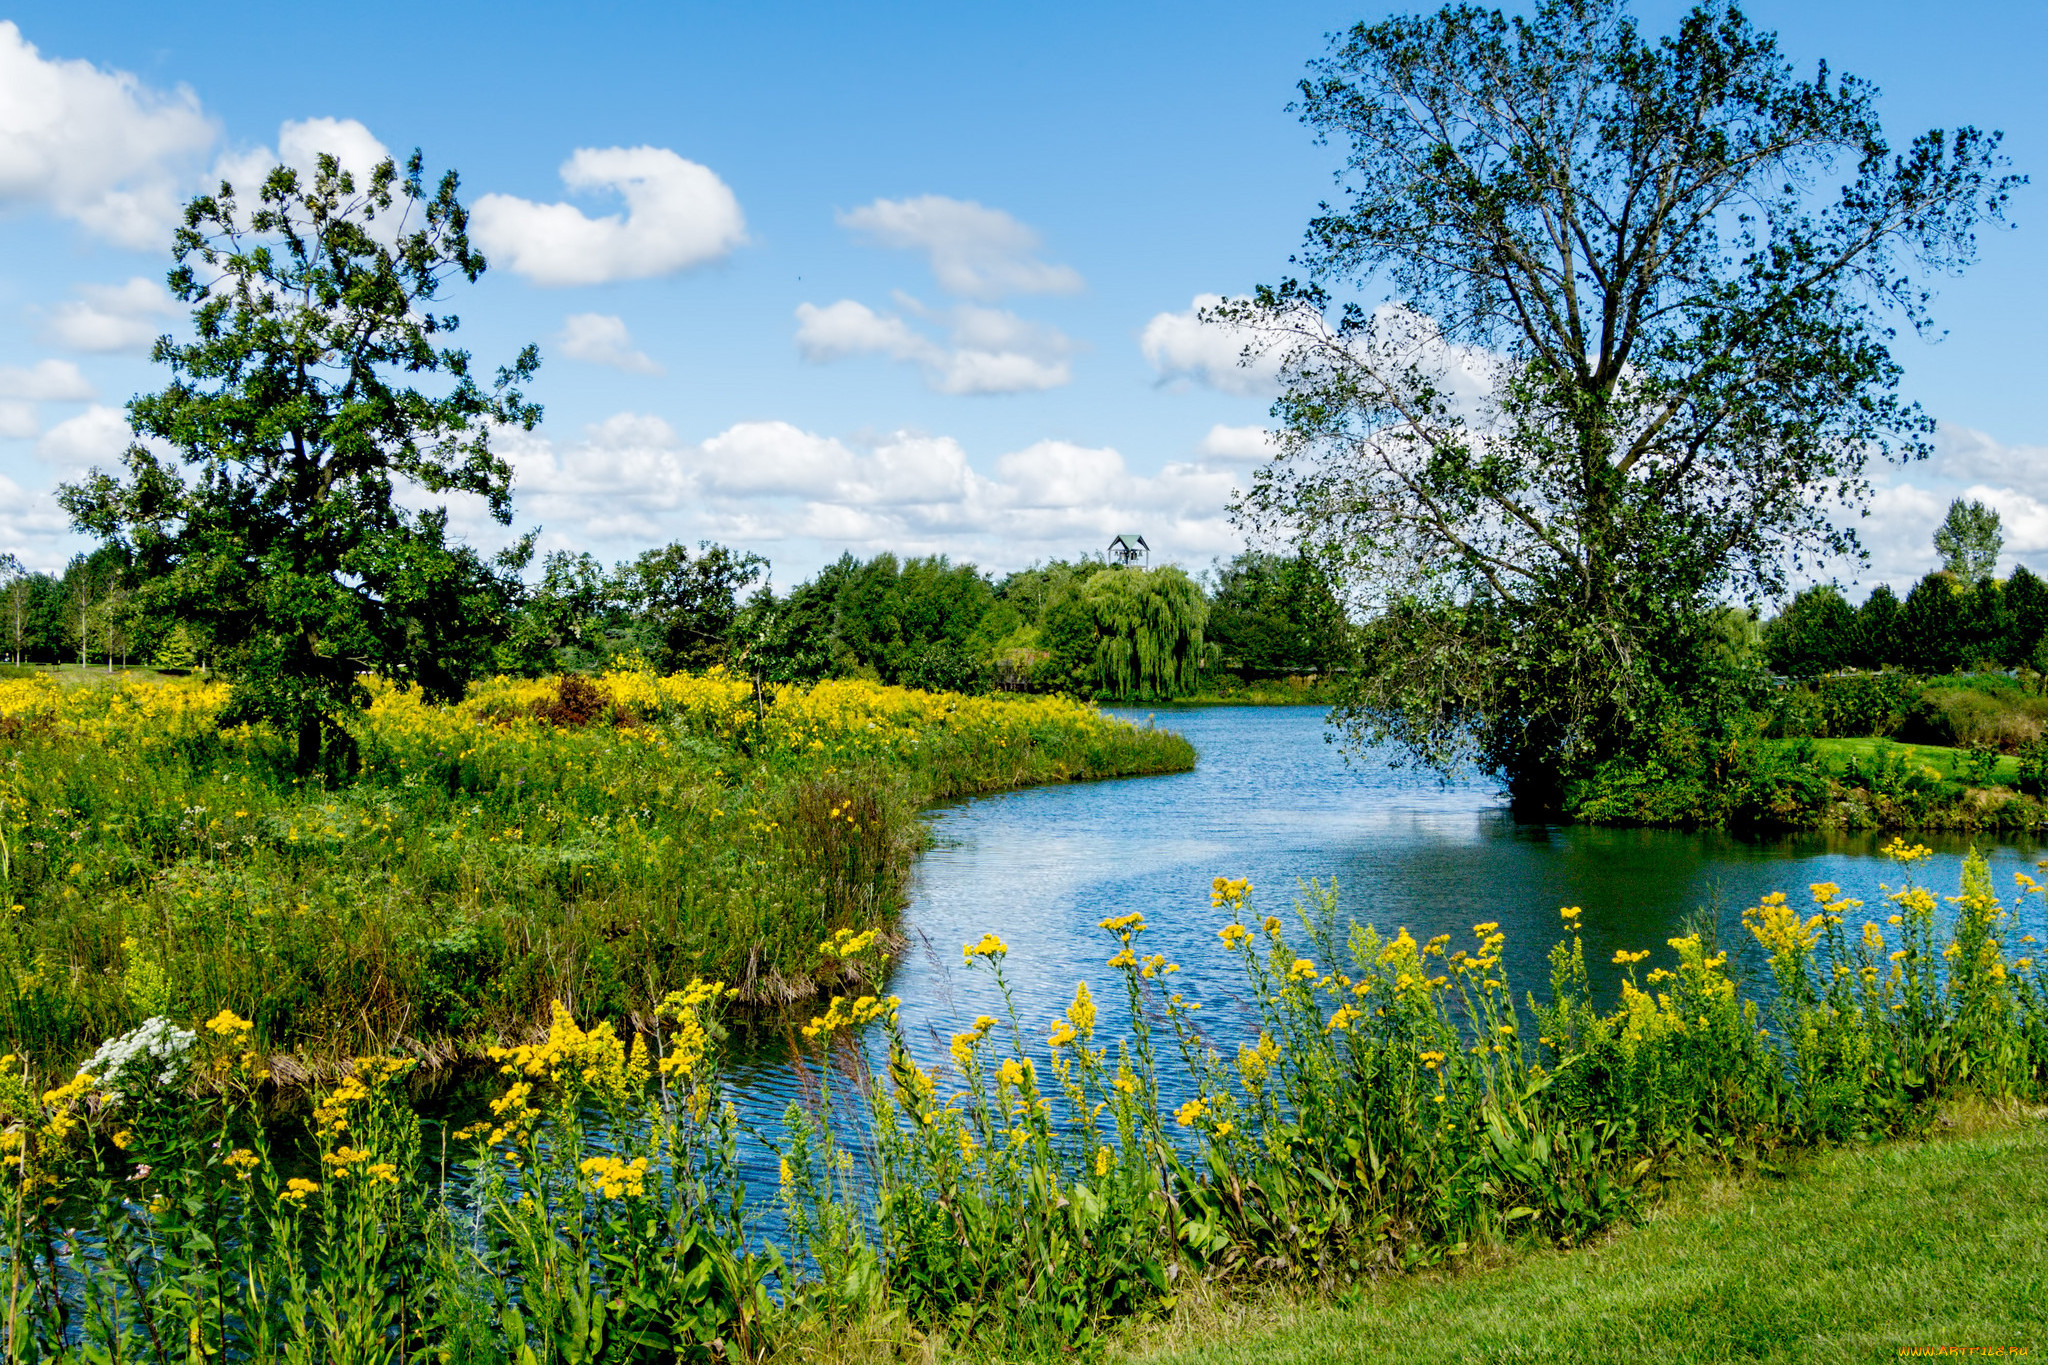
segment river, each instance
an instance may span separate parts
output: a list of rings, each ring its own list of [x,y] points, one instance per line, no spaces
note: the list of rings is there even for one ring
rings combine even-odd
[[[1182,965],[1175,988],[1207,1005],[1202,1022],[1227,1056],[1251,1033],[1238,964],[1215,935],[1227,917],[1209,905],[1210,880],[1219,875],[1250,879],[1254,909],[1294,923],[1292,905],[1301,879],[1336,879],[1341,913],[1390,934],[1405,926],[1419,941],[1443,932],[1470,948],[1474,923],[1496,921],[1508,937],[1504,959],[1518,1000],[1530,989],[1547,999],[1547,952],[1564,934],[1559,908],[1579,905],[1596,989],[1618,992],[1617,949],[1653,951],[1641,971],[1672,961],[1667,939],[1708,922],[1753,992],[1765,994],[1761,957],[1740,913],[1772,890],[1806,906],[1809,883],[1835,881],[1884,918],[1880,881],[1900,882],[1899,869],[1876,855],[1888,837],[1872,834],[1751,837],[1712,832],[1607,829],[1521,822],[1509,816],[1494,785],[1477,779],[1448,785],[1369,755],[1350,759],[1328,739],[1321,707],[1227,707],[1115,713],[1183,732],[1201,756],[1191,773],[1035,788],[944,805],[928,813],[932,842],[916,869],[902,923],[910,945],[894,965],[888,989],[903,998],[902,1021],[926,1060],[944,1059],[944,1040],[979,1014],[1004,1012],[988,973],[964,968],[962,946],[994,931],[1010,947],[1005,969],[1028,1037],[1040,1038],[1086,979],[1109,1018],[1120,997],[1106,960],[1118,946],[1096,926],[1102,918],[1142,911],[1149,929],[1140,946]],[[751,1118],[772,1133],[796,1086],[782,1045],[762,1038],[739,1058],[732,1074]],[[1967,837],[1918,835],[1937,855],[1916,869],[1918,880],[1947,895],[1956,891]],[[2044,851],[2030,844],[1981,842],[2003,895]],[[772,1163],[748,1163],[772,1181]],[[1168,1103],[1180,1097],[1163,1075]]]

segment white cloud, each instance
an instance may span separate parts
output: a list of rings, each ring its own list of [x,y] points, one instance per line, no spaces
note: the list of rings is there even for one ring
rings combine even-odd
[[[620,317],[596,313],[583,313],[568,316],[557,339],[564,355],[584,362],[618,369],[629,373],[659,375],[663,373],[663,367],[639,350],[634,349],[629,330]]]
[[[940,349],[898,316],[880,314],[853,299],[843,299],[822,308],[807,302],[799,305],[795,313],[799,324],[795,340],[804,360],[821,363],[861,354],[882,354],[898,360],[929,361]]]
[[[1041,241],[1038,232],[1001,210],[936,194],[901,200],[878,199],[872,203],[837,215],[837,222],[884,247],[924,251],[940,289],[959,297],[989,300],[1012,294],[1061,294],[1078,292],[1084,287],[1081,276],[1070,267],[1037,260]]]
[[[1938,425],[1933,441],[1934,450],[1927,464],[1916,467],[1944,479],[2005,484],[2028,483],[2048,487],[2048,445],[2007,445],[1979,430],[1945,422]]]
[[[1211,458],[1236,461],[1260,461],[1271,457],[1275,449],[1270,433],[1262,427],[1215,424],[1196,447],[1200,454]]]
[[[573,192],[613,191],[624,198],[628,212],[593,219],[569,203],[543,204],[503,194],[484,194],[471,208],[472,233],[486,252],[503,258],[510,269],[543,286],[585,285],[663,275],[721,258],[745,240],[744,220],[736,196],[715,173],[664,148],[578,149],[561,168],[562,181]]]
[[[130,73],[103,70],[83,60],[44,59],[13,22],[0,22],[0,209],[45,208],[118,245],[139,249],[163,249],[179,212],[181,183],[188,167],[211,146],[217,133],[193,92],[182,86],[170,94],[150,89]]]
[[[685,442],[660,418],[622,414],[585,430],[580,439],[558,441],[543,433],[508,433],[502,447],[515,467],[521,516],[544,525],[543,546],[587,549],[611,559],[672,539],[710,538],[773,554],[785,585],[849,547],[859,553],[947,553],[1001,570],[1055,554],[1069,556],[1101,548],[1115,532],[1139,525],[1165,557],[1197,562],[1240,546],[1224,510],[1236,483],[1231,473],[1201,464],[1173,464],[1153,475],[1133,474],[1118,450],[1045,440],[999,456],[985,475],[954,438],[906,431],[858,442],[813,432],[783,421],[743,421],[697,443]]]
[[[90,546],[70,531],[69,519],[48,491],[33,492],[0,472],[0,542],[32,571],[59,572],[71,554]]]
[[[308,175],[316,170],[320,154],[332,155],[360,186],[365,183],[370,172],[390,155],[388,148],[358,120],[319,117],[282,123],[279,134],[278,161]]]
[[[1848,518],[1870,556],[1865,566],[1817,566],[1810,577],[1824,577],[1834,567],[1866,584],[1885,582],[1902,592],[1924,575],[1941,567],[1931,539],[1953,499],[1978,500],[2000,513],[2004,544],[1997,572],[2004,574],[2020,563],[2048,575],[2048,445],[2007,444],[1982,431],[1944,422],[1937,427],[1929,460],[1905,466],[1882,465],[1872,468],[1873,490],[1865,516]]]
[[[90,401],[94,396],[94,389],[72,361],[46,359],[28,367],[0,366],[0,438],[25,439],[35,437],[41,429],[37,405],[43,402],[67,402]]]
[[[944,344],[920,331],[900,315],[879,313],[850,298],[822,307],[808,303],[798,305],[796,342],[804,360],[822,364],[855,355],[877,354],[922,367],[928,388],[955,395],[1033,392],[1059,387],[1071,381],[1071,341],[1056,329],[1021,318],[1010,312],[968,304],[945,310],[930,310],[901,294],[898,302],[923,320],[943,326],[948,334]]]
[[[1254,347],[1256,358],[1248,365],[1242,362],[1248,345],[1255,339],[1245,330],[1201,320],[1200,313],[1225,301],[1219,294],[1197,295],[1187,311],[1158,313],[1146,325],[1140,339],[1141,350],[1164,382],[1191,381],[1226,393],[1247,396],[1270,397],[1278,392],[1279,355],[1276,351]]]
[[[81,413],[56,425],[41,437],[36,448],[37,456],[59,468],[65,477],[72,477],[94,466],[111,466],[135,440],[125,414],[119,409],[95,403]]]
[[[66,301],[49,310],[43,331],[48,342],[73,350],[94,353],[145,352],[164,329],[160,320],[177,315],[179,308],[159,282],[138,275],[119,285],[83,284],[76,286],[77,299]]]
[[[94,390],[74,362],[46,358],[31,367],[0,366],[0,399],[31,401],[88,401],[94,397]]]

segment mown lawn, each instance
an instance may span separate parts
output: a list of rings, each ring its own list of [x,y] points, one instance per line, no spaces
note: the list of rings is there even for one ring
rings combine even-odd
[[[1867,761],[1877,756],[1910,750],[1914,757],[1937,768],[1943,776],[1952,780],[1962,780],[1962,767],[1968,755],[1957,748],[1933,745],[1907,745],[1885,738],[1812,739],[1820,756],[1829,766],[1841,770],[1852,759]],[[2018,778],[2018,758],[2007,754],[1999,759],[1993,774],[1993,784],[2012,784]]]
[[[148,667],[116,664],[111,670],[102,662],[83,665],[71,663],[57,665],[39,664],[12,665],[0,663],[0,679],[45,678],[64,686],[88,685],[95,686],[111,684],[118,686],[141,682],[158,682],[188,675],[169,673]]]
[[[1529,1253],[1497,1268],[1385,1282],[1352,1307],[1251,1314],[1233,1329],[1194,1314],[1146,1361],[1192,1365],[1287,1365],[1294,1362],[1580,1362],[1867,1361],[1901,1356],[1907,1348],[1962,1348],[2037,1355],[2048,1348],[2048,1123],[2036,1117],[1967,1136],[1833,1151],[1806,1158],[1787,1179],[1707,1180],[1685,1187],[1643,1223],[1587,1250]]]

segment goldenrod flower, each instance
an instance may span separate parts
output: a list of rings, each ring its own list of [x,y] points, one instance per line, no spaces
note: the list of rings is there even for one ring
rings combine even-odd
[[[1008,948],[994,933],[985,933],[978,943],[963,945],[963,957],[970,963],[978,957],[998,961],[1007,955]]]

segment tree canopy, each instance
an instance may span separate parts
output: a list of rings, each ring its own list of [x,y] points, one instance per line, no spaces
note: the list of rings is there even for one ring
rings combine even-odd
[[[1971,583],[1992,576],[2003,544],[2000,515],[1980,502],[1958,498],[1952,501],[1943,521],[1933,534],[1934,547],[1942,560],[1944,571]]]
[[[192,307],[192,340],[159,339],[152,355],[171,372],[167,386],[130,402],[129,421],[144,442],[127,450],[125,477],[98,471],[60,493],[78,528],[127,541],[174,615],[197,623],[235,686],[222,723],[267,721],[296,736],[299,765],[312,767],[337,716],[364,703],[362,672],[421,683],[431,698],[456,698],[508,627],[529,540],[492,562],[448,539],[446,509],[412,510],[400,496],[475,495],[501,524],[510,522],[511,468],[490,446],[494,426],[534,427],[541,411],[519,391],[539,363],[530,345],[486,387],[473,375],[470,354],[445,343],[458,318],[434,311],[446,282],[478,279],[487,263],[469,244],[454,171],[429,189],[416,151],[402,171],[388,157],[361,182],[324,154],[310,176],[279,165],[246,207],[231,184],[191,201],[175,237],[171,292]]]
[[[1881,130],[1873,87],[1820,65],[1804,76],[1732,4],[1701,4],[1664,38],[1645,37],[1619,0],[1541,0],[1526,18],[1465,6],[1354,27],[1312,65],[1298,105],[1305,124],[1345,153],[1338,198],[1310,222],[1298,278],[1211,311],[1281,365],[1277,451],[1237,510],[1253,528],[1310,545],[1343,570],[1348,596],[1382,622],[1343,717],[1359,743],[1394,739],[1442,769],[1473,759],[1533,796],[1563,769],[1626,745],[1686,694],[1703,640],[1699,619],[1714,595],[1775,596],[1804,562],[1860,552],[1839,511],[1866,498],[1868,460],[1923,456],[1931,422],[1900,394],[1892,329],[1931,326],[1918,273],[1946,274],[1971,260],[1978,225],[2001,217],[2011,188],[1994,132],[1931,130],[1896,150]]]

